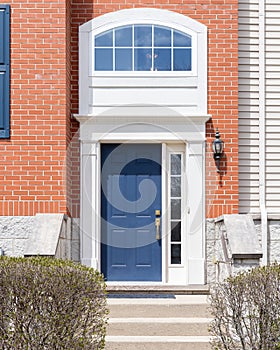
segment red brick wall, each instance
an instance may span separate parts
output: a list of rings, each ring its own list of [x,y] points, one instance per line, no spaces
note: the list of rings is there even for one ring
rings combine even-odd
[[[97,16],[124,8],[141,7],[150,7],[161,8],[179,12],[205,24],[208,28],[208,111],[213,117],[207,124],[206,188],[207,200],[207,217],[215,217],[224,213],[238,213],[238,142],[237,138],[238,104],[237,20],[238,0],[213,0],[195,1],[163,0],[159,1],[139,0],[131,2],[100,0],[95,2],[88,0],[11,0],[11,77],[11,138],[7,140],[0,140],[0,215],[33,215],[39,212],[68,212],[75,217],[79,217],[79,182],[78,123],[70,118],[70,112],[78,113],[78,26]],[[225,142],[225,157],[223,158],[221,175],[217,174],[212,156],[211,143],[214,137],[216,127],[218,127],[222,138]],[[0,3],[9,3],[5,0],[0,0]]]
[[[234,0],[228,1],[217,0],[212,2],[213,10],[203,16],[203,21],[208,27],[209,32],[208,49],[208,111],[212,116],[212,120],[207,123],[207,131],[206,178],[206,190],[207,202],[206,211],[207,217],[216,217],[223,214],[229,214],[238,213],[238,1]],[[218,127],[221,137],[225,143],[225,151],[221,163],[221,172],[219,175],[215,170],[215,165],[213,159],[211,143],[215,137],[215,131]],[[215,11],[217,17],[214,16]]]
[[[238,213],[238,57],[238,0],[190,0],[186,1],[174,0],[137,0],[131,1],[109,0],[99,0],[95,2],[88,0],[72,0],[72,44],[71,48],[72,56],[72,111],[77,114],[78,108],[78,26],[102,14],[127,8],[142,7],[150,7],[166,9],[184,14],[208,26],[208,113],[212,115],[212,120],[207,123],[206,166],[206,217],[216,217],[223,214]],[[222,138],[225,142],[225,155],[221,163],[221,173],[217,175],[211,149],[211,143],[215,137],[215,130],[218,126]]]
[[[0,139],[0,215],[33,215],[38,212],[67,212],[65,175],[67,141],[70,137],[69,119],[70,115],[70,96],[67,90],[67,84],[70,80],[70,66],[66,64],[70,61],[70,48],[67,62],[66,53],[67,21],[65,0],[39,1],[41,0],[0,0],[0,3],[9,3],[11,7],[11,118],[11,138],[7,140]],[[68,6],[68,14],[70,13],[70,6]],[[70,25],[68,30],[70,38]]]

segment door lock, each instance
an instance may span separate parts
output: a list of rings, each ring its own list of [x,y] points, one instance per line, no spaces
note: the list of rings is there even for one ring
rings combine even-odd
[[[156,239],[159,240],[161,239],[160,230],[160,218],[156,218],[155,220],[156,232]]]

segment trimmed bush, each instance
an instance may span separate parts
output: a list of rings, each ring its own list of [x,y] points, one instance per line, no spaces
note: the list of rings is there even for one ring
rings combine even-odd
[[[210,331],[214,337],[212,344],[213,349],[238,350],[242,349],[247,350],[280,350],[280,266],[276,264],[269,266],[256,268],[248,272],[242,273],[234,277],[229,278],[224,282],[216,285],[211,292],[211,309],[214,319],[210,327]]]
[[[18,258],[0,257],[0,348],[4,350],[12,349],[19,350],[54,350],[103,349],[105,345],[105,337],[108,311],[106,305],[106,299],[105,284],[101,274],[93,269],[72,262],[45,257],[25,258]]]

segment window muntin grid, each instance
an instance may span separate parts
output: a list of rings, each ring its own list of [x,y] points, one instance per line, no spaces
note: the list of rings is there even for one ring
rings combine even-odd
[[[170,261],[171,265],[182,265],[182,161],[183,161],[181,153],[171,153],[170,156],[170,190],[169,194],[170,206],[170,229],[171,233],[170,238]]]
[[[117,27],[99,34],[95,36],[94,43],[94,52],[95,60],[94,67],[95,71],[192,71],[192,37],[187,34],[171,28],[162,26],[141,24]]]

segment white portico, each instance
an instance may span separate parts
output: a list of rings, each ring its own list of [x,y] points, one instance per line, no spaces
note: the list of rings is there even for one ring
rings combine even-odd
[[[84,264],[95,267],[104,272],[105,266],[102,259],[102,254],[108,256],[108,264],[122,268],[128,261],[120,261],[120,251],[109,249],[103,253],[104,246],[104,228],[102,213],[104,202],[101,185],[102,175],[102,159],[106,144],[125,145],[128,153],[131,144],[137,153],[137,146],[159,144],[160,148],[160,198],[161,204],[160,223],[161,271],[159,284],[205,284],[205,192],[204,188],[205,124],[210,117],[207,113],[207,27],[185,16],[165,10],[147,9],[132,9],[119,11],[98,17],[80,26],[80,101],[79,114],[74,116],[80,123],[81,159],[81,260]],[[140,261],[148,261],[148,249]],[[147,42],[139,40],[138,35],[143,39],[143,32]],[[138,283],[147,281],[142,275]],[[151,213],[151,228],[155,218]],[[129,230],[129,220],[123,225]],[[137,261],[140,249],[134,253]],[[127,62],[127,71],[122,62]],[[179,162],[175,172],[175,162]],[[133,259],[133,254],[126,259]]]

